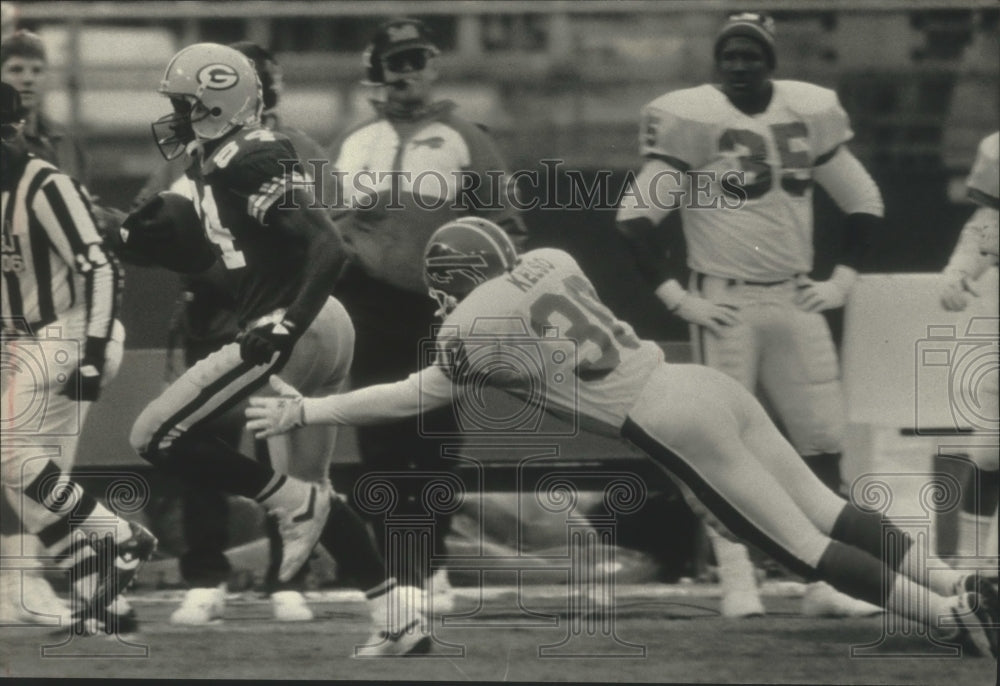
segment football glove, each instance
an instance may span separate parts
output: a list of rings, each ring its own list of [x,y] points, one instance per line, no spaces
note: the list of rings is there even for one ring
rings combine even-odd
[[[834,270],[829,280],[817,282],[807,278],[800,283],[795,300],[796,306],[803,311],[813,313],[843,307],[849,294],[857,273],[854,269],[839,264]]]
[[[658,298],[666,305],[668,310],[690,323],[706,328],[716,335],[721,335],[723,327],[731,326],[739,323],[739,308],[735,305],[728,303],[711,301],[684,290],[676,280],[670,279],[662,284],[655,291]]]
[[[250,364],[258,365],[270,362],[276,354],[283,354],[290,351],[297,339],[296,326],[286,319],[279,322],[269,322],[260,324],[243,333],[239,337],[241,359]]]
[[[263,439],[288,432],[304,425],[303,397],[299,391],[276,375],[271,375],[270,386],[280,395],[276,397],[251,397],[245,413],[247,418],[247,429],[253,432],[256,439]]]
[[[85,343],[83,356],[78,365],[71,373],[60,391],[61,394],[76,402],[94,402],[99,398],[102,385],[102,379],[105,363],[105,350],[107,346],[107,340],[94,337],[88,337]]]
[[[970,296],[976,297],[980,294],[971,287],[965,274],[961,272],[945,272],[942,276],[941,285],[939,291],[939,296],[942,307],[948,311],[963,311],[969,304]]]

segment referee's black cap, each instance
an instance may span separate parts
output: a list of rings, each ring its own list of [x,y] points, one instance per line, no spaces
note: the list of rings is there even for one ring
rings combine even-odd
[[[24,118],[24,113],[20,96],[16,88],[4,82],[0,82],[0,124],[12,124],[20,121]]]

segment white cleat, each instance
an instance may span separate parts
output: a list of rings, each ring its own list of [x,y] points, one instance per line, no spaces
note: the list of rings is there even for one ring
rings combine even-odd
[[[299,571],[309,558],[326,524],[331,507],[330,500],[333,495],[330,484],[311,484],[306,502],[297,510],[291,512],[278,508],[272,510],[278,519],[278,526],[282,547],[282,558],[279,570],[279,580],[286,583]]]
[[[448,578],[447,570],[443,568],[435,572],[426,585],[425,592],[430,602],[430,606],[429,613],[433,616],[450,613],[454,608],[455,602],[455,597],[453,589]]]
[[[47,580],[37,570],[26,569],[22,570],[4,570],[0,576],[0,585],[2,585],[2,597],[0,597],[0,625],[13,626],[24,625],[57,626],[67,626],[71,623],[72,611],[68,603],[57,595]]]
[[[430,650],[431,641],[426,620],[421,610],[424,603],[424,590],[410,586],[393,586],[390,590],[368,601],[374,628],[372,634],[364,645],[356,646],[354,656],[362,658],[377,657],[400,657],[409,655],[426,654]]]
[[[274,619],[282,622],[291,622],[310,621],[314,619],[314,615],[302,593],[294,590],[286,590],[272,593],[270,597]]]
[[[763,616],[766,612],[757,590],[740,590],[724,592],[721,601],[721,615],[728,618],[743,618]]]
[[[171,624],[197,626],[222,623],[224,611],[226,590],[224,584],[217,587],[205,588],[192,588],[188,590],[181,604],[171,615],[169,620]]]
[[[883,613],[883,608],[840,592],[825,582],[815,582],[807,585],[806,590],[802,598],[801,612],[803,616],[838,618],[865,617],[873,616]]]

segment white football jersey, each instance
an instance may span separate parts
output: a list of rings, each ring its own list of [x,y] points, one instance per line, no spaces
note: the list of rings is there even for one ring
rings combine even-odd
[[[653,369],[664,360],[661,349],[653,342],[640,340],[632,329],[599,301],[593,286],[572,257],[561,250],[546,248],[525,252],[518,267],[506,275],[487,281],[467,296],[447,318],[438,334],[438,364],[454,382],[468,389],[484,383],[499,386],[517,396],[592,429],[617,432]]]
[[[970,197],[979,204],[996,209],[1000,209],[1000,132],[995,132],[981,141],[973,167],[967,180],[967,185]]]
[[[647,104],[642,112],[640,153],[646,158],[659,159],[684,172],[685,197],[680,207],[688,252],[688,264],[693,270],[715,276],[752,281],[772,281],[811,271],[813,260],[813,222],[812,201],[813,169],[853,136],[848,119],[834,91],[803,82],[776,80],[770,104],[764,112],[750,116],[738,110],[716,86],[705,85],[668,93]]]

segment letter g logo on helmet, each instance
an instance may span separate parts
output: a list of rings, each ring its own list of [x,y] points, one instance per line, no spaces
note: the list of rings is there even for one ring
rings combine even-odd
[[[239,81],[239,76],[236,70],[232,67],[228,65],[220,63],[215,63],[207,65],[199,70],[196,77],[199,85],[212,90],[224,90],[234,87]]]

